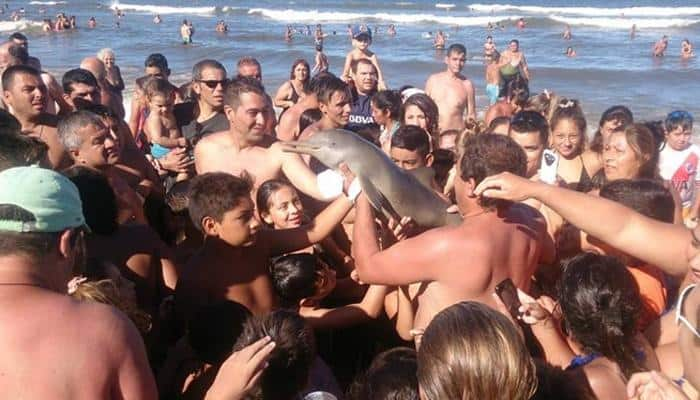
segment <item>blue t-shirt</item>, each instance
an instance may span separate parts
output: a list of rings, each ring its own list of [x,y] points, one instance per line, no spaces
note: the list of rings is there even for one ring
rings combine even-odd
[[[371,95],[360,95],[355,93],[352,105],[351,106],[351,111],[348,124],[346,129],[356,132],[368,127],[378,128],[378,126],[375,122],[372,116],[371,103]]]

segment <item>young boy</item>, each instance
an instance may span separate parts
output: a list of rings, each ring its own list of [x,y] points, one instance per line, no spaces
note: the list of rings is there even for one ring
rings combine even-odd
[[[353,49],[347,54],[341,78],[346,81],[351,81],[351,74],[350,76],[352,62],[361,59],[366,59],[370,60],[377,70],[378,82],[378,90],[386,90],[387,88],[376,54],[369,50],[369,46],[372,40],[372,35],[370,30],[363,30],[358,26],[354,26],[351,30]]]
[[[320,43],[315,46],[316,53],[315,54],[315,64],[311,72],[315,74],[323,72],[327,72],[329,68],[329,64],[327,56],[323,52],[323,45]]]
[[[675,111],[668,114],[665,123],[665,144],[660,152],[659,167],[662,178],[670,182],[680,195],[683,209],[683,216],[685,224],[697,222],[700,205],[700,197],[697,190],[700,186],[700,177],[697,172],[700,159],[700,147],[692,143],[691,139],[692,135],[693,119],[691,114],[685,111]]]
[[[433,155],[430,146],[430,138],[427,132],[418,126],[406,125],[399,128],[391,138],[390,157],[394,163],[402,169],[407,170],[412,170],[423,167],[431,167],[433,160]]]
[[[260,224],[254,215],[254,204],[250,196],[251,184],[249,180],[224,173],[205,173],[192,179],[189,195],[189,210],[192,221],[205,237],[203,246],[187,263],[176,289],[176,307],[178,314],[186,320],[197,307],[221,300],[231,300],[244,304],[253,314],[260,315],[270,312],[274,305],[274,295],[268,272],[268,261],[271,256],[283,254],[307,247],[325,238],[350,210],[353,203],[348,197],[342,196],[335,200],[308,225],[292,229],[272,230],[260,230]],[[354,184],[350,190],[351,196],[356,197],[359,192],[359,184]]]
[[[147,98],[149,109],[149,113],[143,129],[151,146],[151,155],[156,160],[164,156],[172,149],[178,147],[187,147],[187,140],[181,134],[176,122],[173,112],[173,104],[175,99],[174,88],[166,81],[162,79],[153,78],[146,82],[144,89]],[[182,181],[188,178],[188,173],[179,173],[175,181]]]

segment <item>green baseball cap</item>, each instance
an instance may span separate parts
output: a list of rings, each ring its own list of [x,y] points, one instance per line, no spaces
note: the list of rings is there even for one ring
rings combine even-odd
[[[64,176],[54,171],[34,166],[27,167],[16,167],[0,172],[0,205],[13,205],[21,208],[31,213],[35,220],[28,222],[14,220],[0,219],[0,231],[6,231],[22,233],[31,232],[59,232],[72,228],[87,226],[82,212],[82,205],[78,189],[71,181]]]

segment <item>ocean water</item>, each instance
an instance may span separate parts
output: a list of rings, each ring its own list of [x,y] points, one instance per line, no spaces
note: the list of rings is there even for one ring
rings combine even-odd
[[[83,57],[94,54],[102,47],[112,47],[127,84],[127,97],[135,78],[142,74],[144,58],[150,53],[159,52],[167,56],[175,84],[189,80],[191,65],[204,58],[218,59],[233,73],[237,58],[246,55],[254,56],[262,62],[264,84],[271,95],[287,79],[292,60],[302,57],[313,63],[313,37],[304,34],[306,25],[322,24],[327,37],[323,47],[330,60],[332,72],[340,73],[345,55],[351,48],[346,25],[364,23],[380,29],[370,48],[377,53],[389,86],[395,88],[408,84],[422,87],[429,74],[443,69],[444,53],[433,49],[427,33],[441,29],[449,34],[448,43],[462,42],[469,51],[465,73],[477,87],[477,106],[482,112],[486,107],[482,45],[486,36],[492,34],[500,51],[512,39],[518,39],[529,63],[532,78],[531,92],[539,92],[546,88],[558,94],[580,100],[591,124],[596,124],[601,112],[613,104],[624,104],[630,107],[638,119],[661,118],[672,109],[685,109],[699,116],[700,66],[697,59],[682,61],[679,56],[681,39],[700,40],[700,0],[680,1],[581,0],[574,7],[567,1],[510,1],[506,3],[474,3],[445,0],[438,2],[426,0],[234,0],[129,0],[110,3],[97,0],[21,1],[12,0],[0,23],[0,35],[22,30],[30,39],[30,54],[40,58],[44,67],[59,78],[66,70],[76,67]],[[44,34],[40,29],[41,19],[54,16],[59,12],[77,16],[79,30]],[[179,27],[183,19],[191,20],[196,28],[192,46],[180,44]],[[666,57],[659,59],[651,57],[651,46],[665,33],[670,39]],[[282,40],[287,23],[298,31],[290,44]],[[24,6],[24,19],[18,22],[9,21],[10,12]],[[230,30],[227,34],[215,33],[216,20],[225,20]],[[566,23],[572,27],[573,39],[565,42],[561,37]],[[486,31],[487,22],[504,24],[504,30]],[[391,37],[384,33],[391,22],[397,25],[397,36]],[[563,53],[568,45],[578,52],[577,58],[566,58]],[[515,20],[524,17],[528,25],[524,30],[515,29]],[[92,16],[96,17],[98,28],[87,29],[87,19]],[[638,27],[637,37],[631,41],[629,33],[633,23]],[[157,12],[164,22],[156,26],[151,21]],[[114,11],[118,7],[126,15],[120,19],[115,18]]]

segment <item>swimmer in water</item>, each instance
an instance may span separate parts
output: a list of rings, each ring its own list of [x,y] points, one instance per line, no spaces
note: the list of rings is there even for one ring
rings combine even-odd
[[[491,35],[490,35],[486,37],[486,40],[483,46],[484,52],[484,57],[486,62],[488,62],[496,51],[496,46]]]
[[[445,48],[445,37],[444,33],[440,30],[438,30],[434,38],[434,48],[440,50],[441,50]]]
[[[655,44],[653,48],[653,56],[656,57],[663,57],[666,49],[667,49],[668,45],[668,39],[667,35],[663,35],[661,39],[655,43]]]
[[[526,23],[524,19],[525,18],[519,18],[518,22],[517,23],[517,28],[520,30],[524,29],[526,27]]]
[[[682,41],[681,46],[681,57],[682,59],[686,59],[690,58],[694,56],[693,46],[687,38],[686,38]]]
[[[563,39],[566,40],[571,40],[572,36],[571,29],[569,24],[566,24],[566,27],[562,35]]]
[[[566,56],[569,57],[576,57],[576,52],[572,47],[568,47],[565,53]]]
[[[390,24],[387,30],[387,34],[390,36],[395,36],[396,34],[396,28],[394,24]]]
[[[90,19],[88,21],[88,28],[92,28],[91,29],[96,27],[96,21],[95,17],[90,17]]]
[[[293,38],[293,30],[291,26],[292,25],[287,25],[284,38],[286,42],[291,42]]]
[[[631,28],[630,35],[630,39],[634,39],[636,35],[636,24],[633,24]]]
[[[155,24],[159,24],[163,21],[162,20],[159,14],[156,14],[154,18],[153,19],[153,23]]]

